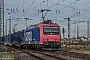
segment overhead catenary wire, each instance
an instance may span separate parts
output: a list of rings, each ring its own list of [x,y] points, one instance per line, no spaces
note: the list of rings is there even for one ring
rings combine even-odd
[[[65,1],[67,0],[62,0]],[[61,0],[57,0],[59,1]],[[16,0],[16,1],[17,1],[18,0]]]
[[[18,0],[16,0],[13,7],[15,7],[16,3]]]
[[[31,18],[36,16],[39,15],[40,11],[40,9],[38,9],[37,12],[37,14],[33,15]],[[35,5],[36,8],[44,2],[44,1],[40,3],[36,6]],[[34,10],[32,9],[34,8],[30,9],[28,10]]]
[[[75,3],[76,1],[66,6],[62,5],[63,6],[65,6],[63,8],[58,11],[61,11],[62,10]],[[51,15],[47,16],[48,17],[54,14],[56,12],[52,13]],[[60,3],[57,4],[55,3],[53,4],[59,5]],[[51,1],[50,0],[50,2],[51,2]],[[53,2],[52,1],[52,3],[53,3]]]
[[[52,3],[57,4],[55,5],[65,6],[63,5],[58,4],[60,3],[55,3],[50,1]],[[64,7],[73,8],[74,9],[74,7],[69,7],[69,5],[67,6]],[[46,17],[48,17],[54,14],[56,12],[53,13],[48,16]],[[66,11],[64,12],[60,12],[60,14],[63,13],[67,12]],[[80,9],[79,10],[84,11],[86,10]],[[75,3],[75,2],[71,3],[70,5]],[[77,11],[78,9],[79,8],[75,8]],[[60,11],[64,9],[63,7]],[[84,4],[90,3],[88,2]],[[82,5],[84,5],[83,3]],[[76,0],[76,2],[77,2],[77,1]],[[78,4],[79,4],[79,3],[78,2]],[[67,9],[67,11],[68,11],[68,10]]]
[[[29,7],[28,7],[24,13],[26,13],[28,11],[35,1],[36,0],[33,0]],[[24,14],[23,13],[23,15],[24,15]]]
[[[27,10],[24,12],[27,13],[27,12],[32,4],[33,4],[35,0],[34,0]],[[36,6],[38,6],[42,4],[44,2],[42,2],[38,5]],[[19,11],[18,9],[20,8],[16,9]],[[19,2],[19,4],[18,7],[20,4]],[[15,9],[14,8],[14,10],[15,10]],[[23,11],[24,11],[24,10],[23,9]],[[37,14],[36,13],[36,15],[37,15]]]
[[[17,0],[15,0],[13,7],[11,9],[12,15],[13,13],[13,18],[14,18],[16,14],[18,17],[19,12],[18,8],[20,7],[22,0],[20,0],[18,4],[15,3],[19,1]],[[16,5],[17,5],[17,6],[16,7]]]
[[[33,16],[31,17],[34,17],[38,15],[39,13],[38,13]],[[44,0],[41,4],[40,2],[40,5],[44,2]],[[51,7],[57,6],[55,5]],[[60,2],[61,3],[64,1]],[[49,6],[48,9],[50,8]],[[39,10],[37,11],[39,12]],[[59,1],[60,0],[58,0],[58,1]]]
[[[81,12],[81,10],[83,10],[82,12],[87,10],[87,9],[86,10],[80,9],[80,12]],[[73,8],[73,7],[70,7],[71,6],[67,7],[68,8],[70,7],[70,8]],[[33,15],[33,16],[39,15],[36,13],[36,15]],[[60,14],[62,14],[62,12],[60,11]],[[37,9],[39,9],[36,7]],[[78,9],[77,7],[76,9]],[[47,6],[50,7],[50,6]],[[56,12],[53,12],[56,13]],[[65,0],[65,1],[67,1]],[[69,11],[67,10],[67,11]],[[17,1],[17,0],[16,0]],[[48,1],[49,1],[49,0]],[[59,0],[58,0],[59,1]],[[48,2],[49,3],[49,2]],[[58,3],[57,3],[58,4]],[[83,3],[84,4],[84,3]],[[20,5],[21,5],[21,4]],[[61,5],[61,4],[60,4]],[[35,7],[34,7],[35,8]],[[58,9],[59,10],[59,9]],[[77,12],[77,11],[76,11]],[[27,13],[27,12],[26,13]]]
[[[49,7],[49,9],[54,7],[66,1],[60,1],[62,2],[55,3],[51,1],[48,2],[50,2],[54,4],[56,5],[54,5]]]
[[[54,3],[54,4],[56,4],[56,5],[54,5],[54,6],[59,5],[58,3]],[[68,7],[68,8],[73,8],[74,9],[74,7],[69,7],[69,6],[66,6],[66,7]],[[75,1],[74,3],[72,3],[69,5],[73,4],[78,1]],[[65,5],[60,5],[60,6],[65,6]],[[53,13],[50,15],[55,14]],[[83,10],[83,9],[80,9],[80,10]],[[50,0],[49,2],[51,2]],[[51,8],[52,8],[53,6]],[[67,10],[67,11],[69,11]],[[65,0],[66,1],[66,0]],[[63,1],[62,1],[63,2]],[[52,3],[53,3],[53,2]],[[89,2],[88,2],[89,3]],[[78,3],[79,4],[79,3]],[[87,4],[87,3],[86,3]],[[50,8],[50,7],[49,7]],[[77,8],[76,8],[77,9]],[[66,12],[66,11],[65,11]],[[64,13],[64,12],[63,12]]]
[[[67,0],[63,0],[62,2],[65,1]],[[48,4],[50,2],[49,0]],[[61,0],[57,0],[59,1]],[[16,1],[17,1],[18,0],[16,0]]]
[[[19,8],[20,4],[21,4],[22,0],[20,0],[19,4],[18,4],[17,8]]]
[[[84,9],[82,11],[78,11],[80,12],[78,14],[82,14],[85,13],[90,12],[90,11],[86,11],[86,9],[88,9],[90,6]],[[74,17],[74,15],[72,16],[69,17]],[[82,9],[78,9],[80,10]],[[77,15],[76,13],[75,16],[76,15]],[[84,11],[86,12],[83,12]],[[81,12],[82,12],[83,13],[81,13]]]

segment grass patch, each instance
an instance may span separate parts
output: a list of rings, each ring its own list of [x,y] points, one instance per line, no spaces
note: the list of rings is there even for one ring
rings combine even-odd
[[[0,47],[0,52],[6,52],[6,49]]]
[[[3,58],[14,58],[14,55],[8,52],[3,52],[2,55]]]
[[[74,45],[73,44],[72,49],[84,50],[90,50],[90,45],[86,46],[88,45]]]
[[[6,49],[0,46],[0,52],[6,52]]]

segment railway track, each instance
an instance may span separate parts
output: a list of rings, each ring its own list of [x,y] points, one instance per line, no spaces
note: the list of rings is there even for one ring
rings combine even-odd
[[[9,51],[8,49],[9,53],[11,51],[18,53],[20,54],[18,55],[26,53],[27,54],[31,56],[33,57],[31,58],[35,58],[32,60],[66,60],[66,59],[58,57],[44,53],[40,51],[30,50],[26,49],[22,49],[10,47],[8,47]],[[27,60],[30,59],[29,57]],[[23,58],[22,57],[22,59],[23,59]]]
[[[45,53],[50,54],[57,57],[61,57],[66,59],[67,60],[90,60],[90,55],[88,54],[79,53],[73,52],[67,52],[69,51],[65,52],[67,51],[62,51],[50,52],[46,51],[48,52],[42,52]]]
[[[49,54],[44,53],[41,51],[37,51],[27,50],[23,50],[24,52],[30,55],[35,57],[36,58],[37,58],[41,60],[67,60],[65,58],[59,57],[54,56]]]
[[[61,51],[52,52],[48,51],[39,51],[31,50],[21,49],[17,49],[19,50],[31,56],[32,56],[38,60],[86,60],[90,60],[90,55],[86,54],[78,53],[73,52]],[[14,50],[15,50],[15,49],[14,48]],[[49,58],[50,59],[48,59],[48,58]]]

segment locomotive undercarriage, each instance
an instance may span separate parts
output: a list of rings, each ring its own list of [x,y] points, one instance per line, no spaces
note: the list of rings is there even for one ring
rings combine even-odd
[[[32,44],[28,45],[29,50],[30,49],[43,50],[58,50],[60,47],[60,43],[56,42],[57,43],[51,42],[46,42],[43,44]]]
[[[58,50],[60,47],[60,43],[56,42],[57,43],[53,42],[45,42],[44,45],[45,46],[41,49],[46,50]]]
[[[54,43],[56,42],[44,42],[44,44],[24,44],[20,45],[20,48],[25,48],[38,50],[58,50],[59,49],[61,44],[58,42]]]

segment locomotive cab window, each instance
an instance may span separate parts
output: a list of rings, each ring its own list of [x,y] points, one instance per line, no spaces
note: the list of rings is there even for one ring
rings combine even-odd
[[[43,29],[43,33],[46,34],[59,34],[59,27],[57,26],[44,26]]]

